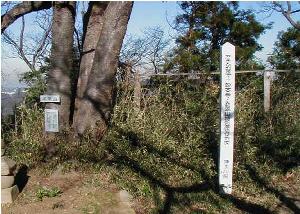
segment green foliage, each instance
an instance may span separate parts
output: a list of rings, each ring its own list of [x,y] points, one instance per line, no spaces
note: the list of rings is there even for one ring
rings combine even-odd
[[[273,54],[268,60],[273,67],[277,69],[299,69],[300,67],[300,31],[294,28],[288,28],[286,32],[280,32],[278,36],[278,40],[275,44],[274,51],[273,49]]]
[[[3,133],[4,140],[7,142],[7,153],[11,155],[18,163],[22,163],[31,166],[42,161],[44,153],[43,150],[43,125],[44,121],[43,114],[43,110],[34,105],[31,109],[21,104],[16,110],[16,114],[15,129],[13,129],[8,132]]]
[[[219,51],[222,44],[229,42],[236,46],[237,69],[255,69],[262,66],[254,57],[254,53],[262,48],[257,42],[258,37],[270,26],[263,25],[256,20],[254,13],[248,10],[239,10],[237,2],[181,2],[180,6],[184,13],[176,17],[176,28],[180,35],[177,39],[178,48],[174,50],[174,54],[165,68],[177,67],[182,72],[189,72],[195,70],[213,71],[219,69]]]
[[[20,81],[25,83],[29,86],[26,92],[25,103],[30,106],[34,105],[35,103],[39,103],[39,98],[46,90],[46,73],[49,71],[50,67],[50,63],[49,59],[45,59],[46,65],[41,67],[40,69],[26,72],[21,77]]]
[[[274,193],[280,185],[274,186],[270,179],[284,177],[287,172],[295,171],[300,159],[300,117],[299,113],[300,101],[300,88],[299,77],[295,74],[283,74],[273,83],[272,94],[272,111],[266,115],[263,111],[263,78],[259,76],[248,76],[248,85],[237,83],[239,90],[236,96],[236,117],[234,177],[234,194],[232,198],[220,195],[217,186],[218,145],[219,139],[219,83],[210,79],[204,79],[201,83],[184,79],[158,79],[154,80],[153,86],[143,89],[143,97],[140,111],[135,111],[132,92],[120,93],[118,97],[109,131],[101,142],[92,141],[88,134],[80,140],[76,140],[68,133],[63,133],[53,139],[46,139],[42,137],[42,113],[37,109],[23,109],[27,116],[23,123],[24,127],[20,126],[17,133],[13,132],[7,139],[9,149],[8,154],[19,162],[30,163],[32,167],[47,160],[47,166],[56,167],[58,163],[71,168],[82,168],[82,166],[95,166],[95,169],[110,175],[110,180],[115,183],[121,188],[129,190],[135,197],[140,197],[144,202],[148,213],[151,207],[153,213],[168,211],[172,213],[195,213],[199,212],[220,213],[228,213],[238,208],[244,211],[239,205],[245,204],[254,212],[275,211],[278,201],[277,197]],[[50,154],[46,152],[43,144],[51,145],[54,151]]]
[[[37,190],[36,195],[36,197],[41,201],[44,199],[42,198],[49,197],[56,197],[60,195],[61,193],[62,195],[62,191],[57,187],[50,188],[50,189],[45,187],[41,187]]]

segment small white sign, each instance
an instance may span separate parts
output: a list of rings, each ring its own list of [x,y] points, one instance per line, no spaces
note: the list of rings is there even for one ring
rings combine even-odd
[[[40,102],[51,102],[55,103],[60,102],[60,96],[58,95],[40,95]]]
[[[48,132],[59,132],[58,114],[58,110],[54,109],[45,109],[45,131]]]
[[[220,140],[219,163],[219,178],[220,192],[227,194],[232,194],[232,183],[233,161],[233,154],[234,132],[234,120],[235,98],[235,46],[227,42],[221,48],[221,111]]]

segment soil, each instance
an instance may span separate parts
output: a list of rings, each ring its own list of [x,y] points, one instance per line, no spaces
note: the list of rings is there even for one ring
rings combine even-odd
[[[140,199],[131,197],[126,191],[119,189],[116,185],[112,183],[110,177],[104,172],[95,173],[94,171],[84,169],[75,171],[63,172],[59,166],[53,173],[47,173],[41,169],[35,169],[21,175],[17,175],[16,179],[21,191],[16,200],[11,204],[2,204],[1,208],[2,214],[78,214],[120,214],[147,213],[146,203]],[[275,195],[278,200],[276,205],[272,207],[274,212],[282,214],[297,213],[300,211],[300,185],[298,185],[300,181],[300,174],[297,170],[295,173],[288,173],[286,176],[273,178],[271,187],[266,187],[266,191]],[[51,197],[43,197],[42,200],[37,196],[38,191],[44,188],[50,189],[56,187],[61,191],[61,194]],[[235,209],[230,213],[242,213],[240,209]],[[27,184],[23,188],[21,181]],[[195,207],[197,211],[200,207]]]
[[[133,208],[138,209],[139,203],[134,201],[130,195],[125,192],[125,196],[115,185],[110,183],[108,177],[104,174],[98,174],[78,172],[72,171],[65,174],[58,169],[50,175],[44,175],[41,170],[36,169],[28,172],[27,179],[28,180],[24,188],[18,196],[16,200],[11,204],[3,204],[1,208],[3,214],[30,214],[35,213],[50,214],[71,214],[84,213],[88,214],[92,213],[115,214],[125,214],[136,213]],[[37,192],[43,188],[47,188],[49,189],[57,187],[62,193],[53,197],[43,197],[42,200],[37,196]]]

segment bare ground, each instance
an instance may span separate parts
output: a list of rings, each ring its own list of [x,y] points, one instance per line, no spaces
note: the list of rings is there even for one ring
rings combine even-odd
[[[154,207],[141,199],[135,199],[130,196],[122,195],[119,188],[115,184],[111,183],[109,175],[104,172],[100,173],[96,173],[90,170],[84,169],[63,173],[60,167],[56,171],[47,174],[41,169],[30,170],[25,178],[27,182],[25,186],[14,203],[6,205],[2,205],[2,214],[31,214],[35,213],[48,214],[83,214],[120,214],[143,213],[147,213],[147,208]],[[265,191],[273,194],[277,198],[276,203],[272,205],[272,212],[281,214],[300,213],[300,171],[297,170],[293,173],[289,173],[284,176],[273,177],[271,184],[264,186]],[[51,197],[44,197],[41,201],[37,196],[38,190],[44,187],[49,189],[57,186],[62,192],[59,196]],[[232,213],[244,213],[243,211],[233,206]],[[268,201],[260,197],[252,198],[257,204],[260,199],[266,201],[261,203]],[[238,196],[242,196],[237,192]]]
[[[28,175],[28,181],[25,187],[13,204],[2,205],[2,214],[33,214],[31,213],[53,214],[57,213],[61,214],[65,213],[72,214],[82,213],[125,214],[136,213],[132,207],[138,210],[139,208],[138,202],[134,202],[131,197],[121,196],[120,192],[115,185],[111,184],[105,174],[99,174],[76,172],[72,171],[65,174],[58,170],[50,175],[43,175],[43,171],[35,169],[29,172]],[[49,188],[57,187],[61,190],[61,194],[54,197],[44,197],[41,201],[36,195],[37,191],[43,187]]]

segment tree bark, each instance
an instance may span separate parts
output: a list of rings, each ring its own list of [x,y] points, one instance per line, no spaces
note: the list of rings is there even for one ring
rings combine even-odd
[[[16,20],[20,17],[25,15],[31,12],[46,9],[50,9],[52,5],[51,1],[25,1],[15,6],[9,11],[5,14],[1,16],[1,35],[5,30],[9,25],[10,25]]]
[[[84,26],[83,39],[83,51],[80,66],[79,76],[77,86],[77,92],[75,104],[74,121],[73,126],[77,129],[84,121],[79,122],[78,117],[80,117],[78,109],[77,108],[82,104],[80,104],[83,98],[84,92],[86,91],[88,80],[89,75],[90,75],[94,59],[95,51],[97,43],[99,40],[104,19],[104,12],[108,4],[107,2],[90,2],[88,10],[85,15],[83,22]]]
[[[48,74],[47,84],[48,88],[47,90],[47,94],[53,94],[60,95],[61,100],[60,104],[54,103],[48,103],[45,108],[53,109],[57,109],[59,113],[59,130],[63,129],[69,126],[71,97],[71,84],[70,75],[72,71],[73,55],[73,38],[76,8],[76,2],[54,2],[53,9],[52,39],[51,58],[50,56],[51,64],[51,68]]]
[[[100,37],[96,47],[93,65],[88,81],[87,88],[84,93],[82,101],[78,107],[77,117],[75,119],[77,134],[83,134],[88,129],[92,129],[95,137],[99,140],[102,138],[108,126],[113,107],[114,95],[114,85],[119,56],[120,51],[127,27],[133,4],[133,2],[119,2],[110,2],[105,11],[104,20]]]

